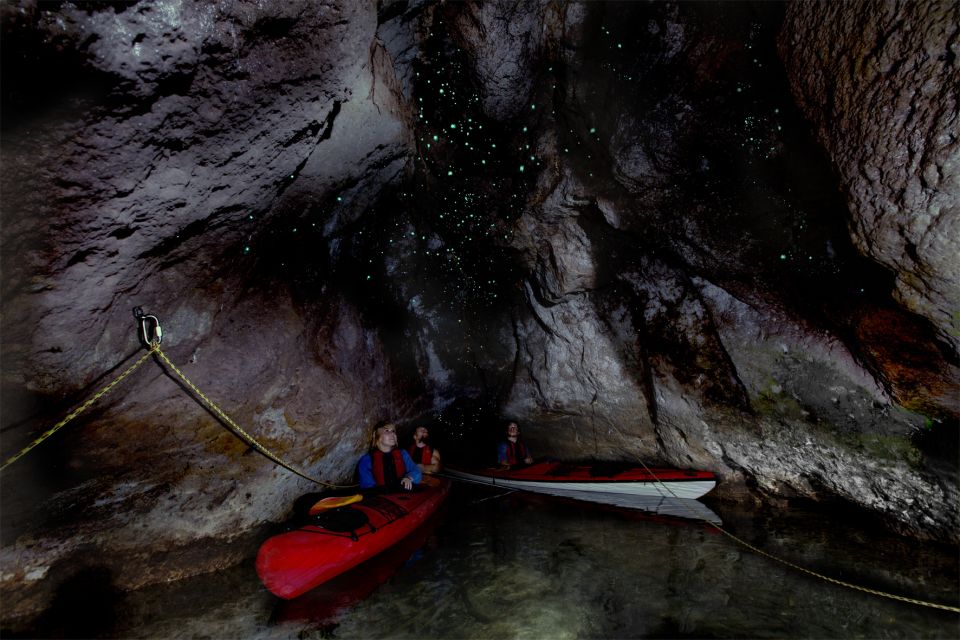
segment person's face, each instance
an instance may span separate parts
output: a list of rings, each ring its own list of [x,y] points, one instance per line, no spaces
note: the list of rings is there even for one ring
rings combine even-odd
[[[420,426],[416,428],[414,438],[417,442],[421,442],[427,440],[429,436],[428,428]]]
[[[397,445],[397,440],[396,429],[392,426],[380,428],[379,446],[382,446],[392,448]]]
[[[507,428],[507,435],[510,437],[518,437],[520,429],[516,423],[510,423]]]

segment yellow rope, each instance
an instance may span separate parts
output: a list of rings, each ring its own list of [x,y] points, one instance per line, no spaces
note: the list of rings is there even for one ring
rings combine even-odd
[[[72,411],[63,419],[13,456],[7,459],[0,468],[2,471],[25,455],[64,426],[111,390],[126,378],[153,354],[158,355],[212,412],[217,416],[239,437],[273,462],[299,476],[318,484],[333,488],[350,488],[358,485],[338,485],[319,480],[286,463],[262,445],[254,438],[246,432],[218,406],[196,387],[166,355],[159,347],[159,342],[154,342],[143,356],[111,382],[82,404]]]
[[[152,353],[160,348],[155,346],[115,379],[82,404],[72,411],[63,419],[13,456],[7,459],[0,468],[0,472],[25,455],[64,426],[98,400],[109,392],[149,358]]]
[[[660,480],[646,464],[640,461],[649,474],[688,510],[695,518],[705,522],[733,540],[760,555],[789,567],[795,570],[840,586],[870,594],[890,599],[922,606],[953,612],[960,613],[960,607],[919,600],[865,587],[836,579],[810,570],[764,551],[727,531],[722,527],[697,514],[684,503],[670,488],[667,484]]]
[[[758,554],[766,557],[796,570],[821,579],[831,583],[870,594],[922,606],[960,613],[960,607],[940,604],[906,597],[877,590],[846,582],[812,571],[766,552],[737,537],[714,523],[707,521],[712,526],[727,536]]]
[[[319,480],[286,463],[263,446],[254,438],[246,432],[186,377],[183,373],[163,352],[156,344],[152,351],[158,355],[211,411],[221,419],[235,434],[273,462],[301,477],[321,485],[333,488],[350,488],[358,485],[339,485]]]
[[[149,351],[111,382],[82,404],[72,411],[63,419],[13,456],[7,459],[0,468],[0,472],[25,455],[84,411],[125,379],[154,353],[160,357],[196,395],[205,405],[242,439],[272,461],[299,476],[318,484],[334,488],[349,488],[357,485],[340,485],[324,482],[313,477],[284,462],[247,433],[184,375],[160,348],[156,342]],[[702,520],[725,535],[754,552],[798,571],[843,587],[886,598],[922,606],[960,613],[960,607],[939,604],[892,594],[843,581],[812,571],[766,552],[732,534],[720,526],[698,515],[688,508],[695,518]],[[648,473],[654,478],[675,498],[682,501],[667,484],[660,480],[646,464],[640,461]]]

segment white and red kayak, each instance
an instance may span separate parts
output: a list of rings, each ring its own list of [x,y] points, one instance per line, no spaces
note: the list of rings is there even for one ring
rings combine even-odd
[[[498,487],[573,497],[578,493],[599,493],[672,498],[694,499],[704,495],[716,486],[716,477],[712,472],[661,468],[634,467],[625,464],[601,463],[582,465],[559,462],[541,462],[527,466],[508,469],[494,468],[468,469],[447,465],[445,472],[449,477]]]

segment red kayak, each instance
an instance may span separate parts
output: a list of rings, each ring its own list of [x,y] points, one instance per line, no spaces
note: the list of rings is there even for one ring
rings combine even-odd
[[[267,589],[281,598],[292,599],[306,592],[389,548],[412,532],[436,510],[449,493],[450,481],[426,476],[423,483],[410,492],[367,495],[359,502],[320,513],[301,528],[269,538],[260,547],[256,562],[256,571]]]
[[[271,623],[298,622],[307,622],[313,625],[324,625],[332,622],[338,614],[352,607],[367,597],[409,563],[418,555],[418,551],[430,545],[430,538],[434,533],[442,510],[438,509],[425,523],[391,547],[353,569],[331,579],[299,597],[277,603],[271,616]]]

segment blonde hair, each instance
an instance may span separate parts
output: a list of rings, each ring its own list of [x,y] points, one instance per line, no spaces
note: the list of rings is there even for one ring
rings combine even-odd
[[[387,421],[380,421],[375,425],[373,430],[370,448],[374,449],[379,447],[381,437],[384,430],[388,428],[393,428],[396,432],[396,426],[394,423]]]

